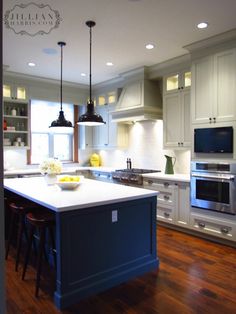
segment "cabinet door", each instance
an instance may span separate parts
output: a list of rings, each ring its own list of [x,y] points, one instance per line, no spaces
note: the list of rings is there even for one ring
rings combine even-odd
[[[20,86],[15,84],[9,83],[8,84],[7,82],[3,84],[3,96],[5,99],[20,100],[26,100],[28,97],[27,92],[27,88],[24,86]]]
[[[236,119],[236,92],[235,94],[236,88],[236,49],[232,49],[221,53],[216,54],[214,59],[215,81],[215,90],[214,109],[213,116],[217,122],[224,121],[231,121]]]
[[[106,124],[99,126],[95,126],[93,129],[93,146],[96,147],[104,147],[108,146],[108,137],[109,127],[108,114],[108,110],[107,105],[102,105],[104,106],[97,106],[95,109],[95,111],[103,117],[103,119],[106,123]]]
[[[193,123],[208,123],[213,116],[212,114],[213,110],[213,100],[214,102],[213,95],[214,90],[213,77],[213,57],[203,58],[198,60],[193,63],[192,68],[192,77],[191,100],[191,114]]]
[[[181,123],[182,121],[181,116],[182,112],[181,108],[180,97],[181,97],[179,92],[174,93],[169,95],[165,95],[164,100],[164,106],[163,110],[164,118],[164,146],[168,148],[169,147],[179,147],[179,144],[181,140]]]
[[[190,129],[191,131],[190,124],[190,90],[185,90],[181,92],[182,111],[182,120],[181,124],[182,132],[182,137],[181,142],[183,147],[190,147],[191,145],[191,134]]]
[[[91,148],[93,145],[93,128],[95,127],[88,126],[84,126],[80,125],[78,126],[79,134],[79,148],[82,149]],[[86,106],[79,106],[79,115],[81,115],[85,113],[86,111]]]
[[[190,205],[190,200],[189,202],[190,196],[190,189],[189,184],[178,184],[178,204],[176,207],[176,214],[175,218],[176,224],[180,225],[184,227],[189,227],[189,223]]]

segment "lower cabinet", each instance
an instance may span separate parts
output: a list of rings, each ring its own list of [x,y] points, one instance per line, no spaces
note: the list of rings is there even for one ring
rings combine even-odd
[[[207,235],[216,237],[215,239],[219,238],[236,242],[236,216],[229,215],[222,213],[218,213],[197,208],[192,208],[190,204],[190,186],[189,182],[183,182],[160,179],[152,179],[144,178],[144,188],[151,189],[159,192],[157,198],[157,221],[168,223],[171,226],[176,226],[185,228],[185,230],[194,231]]]
[[[184,227],[189,227],[189,214],[190,210],[189,199],[189,183],[181,182],[168,181],[164,180],[148,179],[144,179],[144,187],[150,189],[154,190],[159,192],[157,199],[157,220],[163,221],[171,224],[180,225]]]

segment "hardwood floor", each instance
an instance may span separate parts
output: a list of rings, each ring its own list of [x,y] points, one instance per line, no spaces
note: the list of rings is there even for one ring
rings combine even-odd
[[[73,313],[84,314],[116,314],[120,313],[133,314],[151,314],[158,313],[165,314],[210,313],[215,314],[236,313],[236,249],[218,244],[176,231],[159,226],[157,234],[158,248],[158,255],[160,259],[160,266],[159,270],[147,274],[80,302],[76,305],[61,312],[56,309],[53,303],[53,287],[50,283],[54,280],[52,269],[45,269],[42,279],[39,299],[34,298],[35,272],[32,265],[27,272],[25,281],[21,280],[22,265],[17,274],[14,270],[14,250],[12,250],[6,265],[7,314],[54,314],[58,313],[69,314]]]

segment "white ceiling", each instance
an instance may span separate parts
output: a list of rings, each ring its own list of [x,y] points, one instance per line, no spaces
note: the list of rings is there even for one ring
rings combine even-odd
[[[3,26],[3,64],[7,66],[9,71],[48,78],[60,79],[60,49],[57,44],[58,41],[65,41],[63,68],[63,81],[88,84],[89,58],[89,28],[84,24],[88,20],[94,20],[96,24],[92,31],[93,38],[92,65],[92,84],[99,83],[116,77],[122,73],[145,65],[151,66],[187,53],[182,47],[189,44],[232,29],[236,29],[236,0],[66,0],[39,0],[32,1],[28,0],[3,0],[3,14],[17,3],[19,4],[32,2],[52,5],[52,9],[59,11],[62,20],[58,28],[53,30],[48,34],[33,36],[16,34],[11,30]],[[202,30],[196,29],[196,24],[202,21],[207,21],[209,25],[208,29]],[[43,48],[55,48],[58,54],[50,55],[43,53]],[[145,44],[149,42],[154,43],[157,47],[152,50],[145,50]],[[36,62],[36,67],[31,68],[26,64],[30,61]],[[106,61],[112,61],[115,65],[111,67],[106,66]],[[88,73],[86,77],[81,77],[80,72]]]

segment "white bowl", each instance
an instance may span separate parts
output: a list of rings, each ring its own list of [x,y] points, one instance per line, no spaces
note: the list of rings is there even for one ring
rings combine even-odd
[[[84,178],[83,176],[74,176],[64,175],[59,177],[57,182],[55,183],[63,190],[72,190],[77,188],[82,182]],[[75,177],[79,177],[79,181],[63,181],[63,182],[59,180],[63,177],[67,177],[68,178]]]

